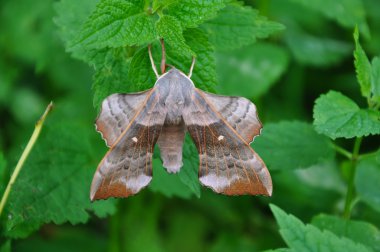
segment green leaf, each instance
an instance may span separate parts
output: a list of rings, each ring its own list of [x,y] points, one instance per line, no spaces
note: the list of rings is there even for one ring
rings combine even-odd
[[[288,46],[292,52],[295,58],[300,62],[304,64],[309,64],[315,66],[326,66],[333,65],[339,63],[346,57],[350,54],[352,50],[350,45],[348,43],[334,39],[319,37],[307,33],[298,28],[289,29],[289,32],[285,33],[285,40]]]
[[[97,216],[103,217],[115,211],[113,200],[91,203],[89,199],[89,190],[93,174],[102,155],[100,151],[95,151],[93,139],[99,140],[90,122],[84,124],[64,115],[61,105],[57,102],[55,111],[49,116],[38,140],[11,190],[5,211],[4,229],[6,236],[15,238],[25,237],[45,223],[61,224],[67,222],[74,224],[87,222],[90,216],[90,212],[94,212]],[[91,109],[87,107],[87,113]]]
[[[230,52],[217,53],[217,69],[219,85],[217,89],[221,94],[243,96],[253,98],[257,98],[268,92],[271,86],[274,85],[287,68],[289,59],[287,52],[283,48],[270,44],[258,43],[254,45]],[[237,83],[239,84],[239,88],[235,88]]]
[[[314,125],[317,131],[318,132],[326,135],[333,139],[340,137],[349,138],[366,136],[376,134],[380,134],[380,112],[378,111],[364,109],[360,109],[356,103],[349,98],[338,92],[334,91],[331,91],[326,94],[322,95],[316,100],[314,108]]]
[[[208,32],[210,40],[217,50],[228,50],[235,49],[254,43],[257,38],[265,38],[272,34],[284,29],[284,26],[275,22],[269,21],[264,17],[259,15],[257,10],[247,6],[233,5],[228,5],[227,7],[221,10],[217,17],[203,24],[202,28]]]
[[[338,166],[336,160],[332,159],[329,161],[317,164],[305,169],[296,170],[295,173],[297,177],[310,187],[317,188],[318,190],[322,189],[336,192],[342,195],[346,193],[347,187],[346,183],[343,179]]]
[[[355,242],[360,243],[376,251],[380,251],[380,242],[379,244],[380,236],[380,231],[373,225],[369,223],[361,221],[348,220],[340,218],[336,216],[329,215],[323,214],[314,217],[311,223],[322,230],[328,230],[340,237],[345,237],[350,239]]]
[[[132,88],[137,88],[130,84],[128,77],[129,68],[130,64],[129,53],[126,48],[117,48],[113,49],[105,49],[100,52],[96,52],[96,55],[94,59],[97,63],[94,65],[98,65],[94,78],[93,91],[94,89],[94,96],[93,100],[95,108],[99,109],[103,100],[108,96],[114,93],[125,93],[133,91],[139,91]]]
[[[190,138],[188,133],[185,138],[185,142],[183,148],[183,162],[184,164],[179,173],[179,177],[182,182],[200,199],[201,193],[201,189],[198,177],[199,163],[199,155],[197,150],[193,142]]]
[[[252,144],[253,149],[261,156],[271,171],[272,170],[286,170],[303,168],[307,168],[314,165],[334,159],[335,152],[329,139],[318,134],[314,130],[312,126],[306,123],[294,121],[290,122],[285,121],[279,123],[265,124],[262,131],[262,135],[257,137]]]
[[[164,9],[164,13],[168,15],[172,16],[176,18],[180,21],[183,28],[194,28],[205,21],[214,17],[218,14],[216,13],[225,6],[224,2],[227,2],[224,0],[182,0],[175,3],[170,4]]]
[[[370,34],[367,22],[366,21],[365,11],[362,0],[342,0],[338,1],[332,0],[327,0],[323,1],[317,0],[291,0],[294,2],[301,4],[307,8],[312,9],[316,11],[321,13],[327,17],[335,20],[344,27],[349,28],[354,28],[357,24],[359,27],[361,32],[369,39]]]
[[[179,54],[182,54],[189,57],[189,56],[194,55],[194,54],[189,47],[185,42],[185,40],[183,36],[183,31],[180,23],[176,18],[171,16],[165,15],[166,16],[161,16],[159,20],[156,22],[156,26],[157,34],[164,39],[164,41],[170,45],[172,50]]]
[[[362,95],[367,98],[370,98],[371,90],[371,65],[366,55],[366,54],[362,48],[359,41],[359,32],[357,28],[356,28],[354,32],[355,47],[354,54],[355,61],[354,61],[357,79],[360,85]]]
[[[380,196],[378,192],[379,185],[380,181],[380,150],[378,150],[376,154],[362,160],[358,163],[356,176],[355,178],[355,182],[357,193],[359,198],[375,209],[380,212]]]
[[[212,91],[217,82],[216,78],[214,49],[209,41],[204,31],[197,29],[187,29],[184,35],[186,42],[195,53],[197,56],[193,74],[191,78],[196,86],[201,89],[207,91]],[[191,62],[191,58],[175,52],[170,50],[170,46],[167,54],[168,62],[185,73],[186,74],[188,73],[190,68]]]
[[[374,57],[371,64],[372,65],[371,70],[372,70],[371,81],[371,91],[372,95],[371,100],[372,100],[378,104],[380,104],[380,58],[378,57]]]
[[[146,44],[154,40],[156,36],[155,32],[153,16],[148,16],[140,6],[137,6],[130,2],[122,0],[101,0],[94,11],[85,23],[78,38],[73,40],[70,47],[74,47],[81,44],[87,47],[100,49],[106,47],[116,47],[138,45]]]
[[[143,47],[137,51],[133,57],[129,66],[129,70],[128,75],[130,84],[133,90],[145,90],[151,88],[157,80],[152,68],[148,53],[147,47]]]
[[[360,251],[373,251],[364,246],[344,237],[340,238],[328,230],[323,231],[312,225],[308,224],[306,225],[294,216],[287,214],[277,206],[271,204],[270,207],[280,228],[281,235],[289,247],[295,251],[322,251],[326,252],[331,251],[351,251],[355,252]]]
[[[162,165],[162,162],[158,159],[153,159],[153,175],[154,173],[153,179],[149,186],[150,189],[155,192],[160,192],[166,196],[171,197],[175,196],[188,199],[191,197],[192,193],[190,189],[182,182],[177,174],[169,174],[166,170]],[[181,171],[185,168],[182,166]]]

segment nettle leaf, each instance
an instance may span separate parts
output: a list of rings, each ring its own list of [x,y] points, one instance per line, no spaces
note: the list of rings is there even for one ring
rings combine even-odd
[[[351,53],[352,49],[348,43],[334,39],[328,38],[323,38],[311,35],[303,31],[299,28],[294,28],[285,33],[285,41],[296,59],[300,62],[304,64],[308,64],[316,66],[327,66],[336,64],[340,62]]]
[[[355,182],[357,193],[360,199],[375,209],[380,212],[380,196],[378,192],[379,185],[380,181],[380,150],[378,150],[376,154],[370,157],[366,158],[362,160],[358,163],[356,176],[355,178]]]
[[[303,168],[307,168],[320,163],[334,159],[335,153],[333,146],[329,139],[316,133],[311,125],[298,121],[288,122],[284,121],[284,122],[268,124],[264,125],[261,136],[258,136],[254,141],[252,145],[253,149],[261,156],[271,171],[272,170],[286,170]]]
[[[130,2],[122,0],[101,0],[94,11],[84,25],[78,38],[71,43],[71,48],[81,44],[87,47],[93,48],[116,47],[147,44],[156,38],[153,16],[148,16],[144,10],[139,6],[137,6]]]
[[[355,242],[360,243],[376,251],[380,251],[380,242],[379,244],[380,236],[380,232],[377,227],[369,223],[362,221],[358,221],[343,219],[336,216],[329,215],[323,214],[314,217],[311,223],[322,230],[328,230],[340,237],[345,237],[350,239]]]
[[[378,104],[380,104],[380,58],[378,57],[374,57],[371,64],[372,64],[371,71],[372,69],[371,76],[371,94],[372,92],[371,100],[375,101]]]
[[[129,70],[128,75],[130,84],[132,85],[134,90],[145,90],[150,88],[153,86],[157,79],[152,69],[152,68],[148,53],[148,47],[143,47],[137,51],[133,57],[129,66]]]
[[[226,0],[180,0],[175,3],[167,5],[167,6],[164,10],[165,14],[172,16],[176,18],[180,21],[183,28],[194,28],[207,20],[212,18],[216,16],[218,11],[224,7]]]
[[[314,187],[314,188],[332,191],[336,192],[342,195],[346,193],[347,187],[346,183],[343,179],[339,169],[339,167],[335,159],[330,159],[332,160],[328,161],[314,165],[306,169],[296,170],[294,173],[299,179],[310,187]]]
[[[216,66],[214,53],[214,49],[210,42],[209,42],[205,32],[199,29],[195,28],[196,29],[187,29],[184,36],[186,42],[195,53],[197,55],[196,60],[195,67],[191,78],[197,87],[203,90],[209,91],[213,91],[215,86],[217,82],[216,75]],[[168,63],[171,64],[182,71],[187,74],[190,68],[192,59],[189,57],[182,54],[179,54],[171,50],[169,45],[167,52]]]
[[[366,109],[360,109],[358,105],[349,98],[338,92],[334,91],[330,91],[329,93],[322,95],[316,100],[313,113],[314,121],[314,125],[317,131],[318,132],[326,135],[333,139],[340,137],[349,138],[366,136],[376,134],[380,134],[380,112]]]
[[[258,43],[251,46],[229,52],[218,52],[216,55],[217,64],[218,84],[217,90],[222,94],[241,96],[256,98],[261,96],[269,90],[286,70],[289,62],[289,57],[286,51],[282,48],[271,44]],[[239,88],[235,85],[239,83]]]
[[[354,252],[359,251],[373,251],[362,245],[344,237],[339,237],[327,230],[322,231],[315,226],[310,224],[306,225],[294,216],[286,213],[278,207],[271,204],[270,207],[280,228],[281,235],[289,247],[295,251],[322,251],[326,252],[331,251],[350,251]]]
[[[99,109],[103,100],[108,96],[114,93],[127,93],[133,91],[137,91],[139,90],[134,90],[134,86],[129,83],[128,74],[130,62],[129,53],[127,48],[117,48],[115,49],[105,49],[101,52],[96,52],[95,61],[98,61],[99,66],[97,68],[94,78],[93,91],[94,89],[94,96],[93,100],[95,108]]]
[[[294,2],[301,4],[307,8],[317,11],[321,13],[327,17],[336,20],[341,26],[348,28],[354,28],[357,24],[359,27],[361,32],[368,38],[370,35],[369,29],[366,20],[365,11],[362,0],[343,0],[339,1],[331,0],[326,0],[322,2],[319,0],[291,0]]]
[[[185,43],[185,40],[183,36],[183,31],[181,25],[181,24],[176,18],[171,16],[165,15],[166,16],[161,16],[159,20],[156,22],[156,28],[158,35],[164,39],[164,41],[170,45],[172,50],[179,54],[182,54],[189,57],[195,53],[191,51],[191,50],[189,46]]]
[[[354,61],[356,72],[357,79],[360,85],[362,95],[367,98],[371,97],[370,96],[371,86],[371,65],[366,55],[366,54],[362,48],[359,41],[359,32],[357,28],[356,27],[354,34],[355,46],[354,55],[355,61]]]
[[[89,190],[92,177],[100,156],[99,152],[95,151],[92,139],[97,139],[96,134],[90,124],[77,123],[73,120],[62,121],[62,115],[58,104],[55,111],[48,118],[37,142],[11,190],[5,210],[4,231],[6,236],[14,238],[25,237],[45,223],[61,224],[67,222],[74,224],[87,222],[90,217],[90,211],[101,217],[115,212],[115,205],[113,200],[91,203],[89,199]]]
[[[192,193],[190,189],[182,182],[177,174],[169,174],[163,166],[161,160],[157,159],[153,159],[153,175],[154,173],[153,179],[149,186],[150,189],[155,192],[159,192],[163,194],[168,197],[172,197],[175,196],[188,199],[191,197]],[[185,168],[183,167],[180,169],[182,170]]]
[[[179,174],[180,181],[181,180],[199,199],[201,195],[201,189],[198,177],[199,163],[199,155],[197,150],[193,142],[187,133],[185,140],[183,148],[183,161],[184,165]]]
[[[201,27],[208,32],[210,40],[217,50],[228,50],[240,48],[240,47],[254,43],[257,38],[265,38],[272,34],[284,29],[285,27],[281,24],[272,21],[268,21],[265,17],[259,15],[257,10],[247,6],[233,5],[228,5],[227,7],[221,10],[217,17],[204,23]]]

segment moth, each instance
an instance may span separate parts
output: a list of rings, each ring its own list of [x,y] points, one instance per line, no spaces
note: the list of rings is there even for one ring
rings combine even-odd
[[[152,179],[152,157],[155,144],[158,144],[163,165],[169,173],[178,173],[182,166],[182,149],[186,132],[189,133],[197,148],[199,155],[199,179],[202,185],[210,188],[218,193],[229,195],[256,194],[271,196],[272,192],[272,181],[265,163],[250,146],[255,136],[259,135],[262,127],[258,117],[255,105],[246,98],[229,96],[223,96],[205,92],[195,87],[191,77],[195,61],[194,57],[188,76],[174,67],[165,73],[165,49],[162,41],[162,54],[161,69],[162,75],[158,74],[151,52],[150,45],[148,51],[153,70],[157,76],[157,80],[153,88],[139,93],[119,94],[112,94],[102,102],[101,111],[96,121],[96,128],[102,135],[110,149],[99,164],[92,181],[90,196],[91,200],[105,199],[111,197],[127,197],[135,194],[148,185]]]

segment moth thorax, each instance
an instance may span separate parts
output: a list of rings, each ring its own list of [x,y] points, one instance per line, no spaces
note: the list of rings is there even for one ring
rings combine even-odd
[[[165,119],[165,124],[172,125],[179,125],[183,121],[182,114],[183,113],[178,113],[178,111],[171,111],[169,110]]]

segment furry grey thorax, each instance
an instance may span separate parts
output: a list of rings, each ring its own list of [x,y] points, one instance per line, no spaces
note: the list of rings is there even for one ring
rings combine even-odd
[[[184,74],[176,68],[173,68],[160,77],[155,84],[155,86],[158,90],[160,95],[160,105],[168,112],[166,117],[165,124],[173,125],[177,125],[182,122],[182,118],[183,108],[190,106],[192,93],[194,89],[194,85],[192,81]]]

